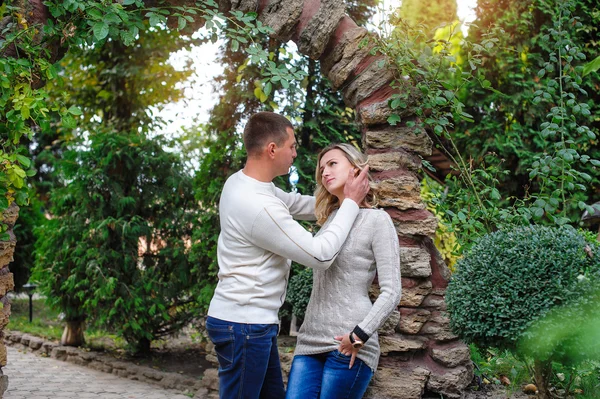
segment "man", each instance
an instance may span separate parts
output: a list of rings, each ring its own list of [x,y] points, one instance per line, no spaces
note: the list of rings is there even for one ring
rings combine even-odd
[[[314,197],[287,193],[276,188],[271,181],[276,177],[287,173],[296,155],[296,142],[292,125],[284,116],[268,112],[260,112],[251,117],[244,130],[244,143],[248,157],[244,168],[231,176],[224,185],[219,206],[221,231],[218,242],[219,281],[210,304],[206,328],[219,358],[220,398],[281,398],[285,397],[276,339],[279,327],[278,311],[284,301],[291,260],[313,268],[326,268],[330,266],[345,240],[357,215],[361,203],[368,191],[367,168],[356,177],[352,173],[346,185],[345,199],[333,221],[316,238],[292,218],[314,220]]]

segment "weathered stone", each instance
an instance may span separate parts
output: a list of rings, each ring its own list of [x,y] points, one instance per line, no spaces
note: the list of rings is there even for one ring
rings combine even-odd
[[[404,352],[417,350],[424,349],[427,340],[425,338],[404,336],[396,334],[392,336],[382,336],[379,340],[382,357],[394,352]]]
[[[11,312],[11,307],[10,303],[3,303],[3,307],[0,310],[0,330],[3,330],[9,322],[11,320],[9,320]]]
[[[60,360],[64,360],[63,361],[67,359],[67,354],[66,347],[61,346],[57,346],[52,349],[50,357]]]
[[[6,338],[11,340],[10,341],[17,343],[20,343],[21,339],[23,335],[21,332],[13,331],[9,332],[11,333],[4,332],[7,334],[6,337]]]
[[[429,252],[425,249],[417,247],[401,247],[400,251],[401,267],[401,275],[407,277],[428,277],[431,275],[430,256]]]
[[[2,370],[0,368],[0,398],[2,398],[8,387],[9,383],[8,376],[4,375],[3,374]]]
[[[396,177],[383,180],[377,183],[377,194],[380,199],[379,206],[386,207],[392,206],[401,210],[414,209],[424,209],[425,205],[420,196],[420,183],[416,176],[408,173]]]
[[[30,341],[29,342],[29,347],[33,350],[37,350],[41,348],[44,342],[44,340],[40,338],[36,337],[31,337]]]
[[[421,166],[421,159],[415,155],[402,150],[395,150],[397,151],[390,152],[374,153],[370,152],[368,156],[369,169],[375,172],[380,171],[386,171],[402,169],[406,169],[412,171],[419,171]]]
[[[206,388],[210,390],[217,391],[219,390],[219,384],[218,369],[214,368],[210,369],[206,369],[203,374],[203,377],[201,381],[201,385]]]
[[[12,231],[9,231],[9,235],[13,235],[9,240],[0,242],[0,269],[5,267],[14,260],[13,256],[16,245],[16,239]]]
[[[402,80],[396,80],[394,90],[390,90],[389,94],[376,101],[369,99],[358,104],[356,108],[357,117],[357,121],[361,124],[366,126],[387,123],[388,118],[393,113],[403,118],[414,116],[414,110],[411,106],[419,101],[420,98],[417,89],[412,85]],[[405,100],[407,104],[407,108],[399,108],[393,111],[389,105],[393,95],[399,93],[409,93],[409,97]]]
[[[12,228],[16,222],[17,218],[18,220],[19,212],[20,208],[17,206],[15,202],[12,202],[10,206],[4,211],[0,218],[0,221],[4,224],[8,225],[9,228]]]
[[[91,361],[87,366],[93,369],[107,373],[112,373],[113,369],[111,366],[103,362],[99,361]]]
[[[386,210],[392,218],[398,234],[405,235],[414,235],[433,236],[437,230],[438,222],[436,217],[430,212],[426,210],[415,210],[399,211],[392,208]]]
[[[367,399],[420,399],[424,392],[424,390],[430,371],[420,367],[409,368],[407,367],[380,367],[375,374],[371,383],[364,397]]]
[[[433,290],[432,289],[432,294],[426,297],[422,304],[422,307],[429,308],[433,308],[431,309],[445,311],[446,309],[446,304],[443,296],[433,294]]]
[[[378,331],[379,336],[394,335],[400,321],[400,312],[394,310],[386,320],[382,326]]]
[[[401,317],[399,323],[399,328],[400,332],[407,334],[418,334],[422,327],[429,319],[431,312],[423,309],[400,308]]]
[[[368,128],[365,135],[365,141],[367,146],[378,149],[396,149],[400,148],[412,151],[423,156],[427,156],[431,155],[432,147],[433,143],[431,139],[423,128],[415,127],[411,127],[400,125],[396,126],[386,125],[380,128],[372,127]]]
[[[258,0],[232,0],[231,3],[231,11],[240,11],[245,13],[252,12],[256,12],[258,8],[259,2]]]
[[[367,98],[381,87],[389,85],[394,77],[394,71],[388,64],[380,66],[380,60],[374,60],[344,88],[342,90],[345,104],[350,107],[354,108],[361,101]]]
[[[25,346],[28,347],[32,336],[28,334],[24,334],[21,338],[21,339],[20,343]]]
[[[402,278],[402,297],[400,302],[400,306],[411,307],[416,307],[420,306],[424,299],[430,292],[432,288],[431,281],[427,280],[415,280],[407,278]]]
[[[339,89],[346,82],[360,62],[367,56],[375,43],[368,44],[368,31],[360,26],[356,28],[347,30],[333,50],[324,56],[320,64],[322,72],[329,78],[335,90]]]
[[[427,384],[427,389],[440,394],[448,398],[457,399],[461,398],[464,390],[472,380],[473,376],[473,367],[471,363],[468,363],[467,365],[454,368],[443,374],[437,373],[433,370],[429,377]]]
[[[318,59],[323,53],[332,35],[345,13],[346,2],[342,0],[321,0],[319,1],[305,1],[303,10],[297,30],[299,34],[298,46],[299,52],[308,56],[313,59]],[[320,6],[316,11],[311,9],[313,4]]]
[[[53,349],[54,348],[58,346],[58,345],[49,341],[47,341],[42,344],[42,346],[41,351],[47,355],[50,355]]]
[[[302,13],[304,2],[292,0],[270,0],[268,3],[259,15],[259,20],[265,25],[271,27],[274,31],[271,35],[282,42],[288,42],[294,33],[294,29],[298,22]]]
[[[162,380],[164,376],[162,373],[152,370],[144,370],[142,373],[142,375],[148,378],[153,381],[160,381]]]
[[[7,362],[7,350],[5,345],[4,342],[0,342],[0,367],[2,367],[6,366]]]
[[[440,341],[444,341],[453,340],[458,338],[451,330],[449,317],[443,312],[438,311],[434,311],[429,321],[425,324],[421,330],[421,333],[429,335],[434,339]]]
[[[452,368],[461,365],[467,365],[470,361],[470,351],[468,346],[461,342],[455,342],[450,344],[434,344],[431,349],[430,356],[437,362],[447,367]]]

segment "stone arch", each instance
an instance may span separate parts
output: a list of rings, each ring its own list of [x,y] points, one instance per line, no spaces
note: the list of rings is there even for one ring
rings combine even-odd
[[[468,347],[450,331],[444,297],[450,273],[431,238],[437,227],[437,218],[427,210],[420,196],[420,181],[417,174],[421,169],[421,156],[429,156],[432,152],[432,142],[426,133],[402,124],[392,126],[386,122],[391,112],[387,102],[394,92],[390,85],[396,75],[390,65],[380,68],[378,61],[384,56],[370,54],[372,46],[360,46],[363,39],[372,33],[359,26],[345,13],[345,2],[341,0],[219,0],[219,6],[222,11],[257,11],[259,20],[274,29],[273,38],[282,41],[295,41],[301,54],[320,61],[323,72],[342,95],[347,106],[354,109],[362,131],[363,147],[369,156],[373,176],[380,186],[382,199],[381,204],[394,220],[401,246],[401,259],[403,295],[399,306],[380,331],[382,354],[379,366],[366,397],[408,399],[421,398],[426,391],[458,399],[473,377],[473,368]],[[415,115],[405,114],[402,119],[415,119]],[[406,90],[413,89],[407,84]]]

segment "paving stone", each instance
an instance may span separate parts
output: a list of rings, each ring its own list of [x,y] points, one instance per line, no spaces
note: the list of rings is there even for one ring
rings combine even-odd
[[[25,353],[12,347],[7,347],[8,357],[8,364],[2,368],[3,373],[9,377],[9,386],[2,399],[69,399],[73,398],[90,399],[189,399],[189,397],[177,391],[169,390],[153,385],[86,368],[51,358],[40,357],[30,353]]]

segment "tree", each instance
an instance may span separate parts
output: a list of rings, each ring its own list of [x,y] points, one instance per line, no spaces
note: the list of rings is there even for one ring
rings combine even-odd
[[[80,127],[85,133],[65,144],[63,158],[58,160],[56,172],[62,184],[50,192],[50,221],[39,229],[35,275],[50,302],[65,313],[68,324],[64,338],[65,343],[81,344],[83,320],[114,331],[126,339],[135,351],[147,352],[153,339],[175,332],[195,316],[193,293],[195,282],[191,277],[188,256],[191,235],[197,216],[190,176],[185,173],[183,164],[177,155],[164,151],[172,144],[152,131],[165,124],[151,115],[149,106],[160,106],[182,95],[175,84],[187,77],[190,72],[176,72],[166,61],[171,52],[191,43],[186,38],[165,30],[143,31],[135,46],[124,47],[118,42],[107,42],[102,46],[80,49],[65,69],[66,80],[63,86],[72,101],[80,106],[74,114],[83,113]],[[58,129],[73,129],[64,119]]]

